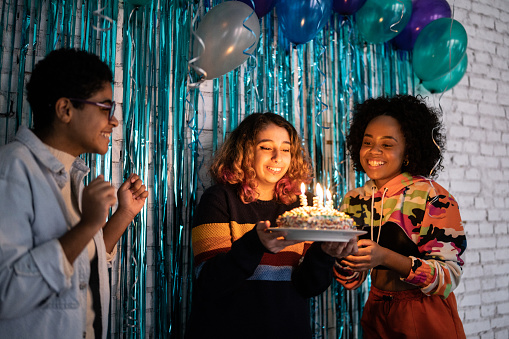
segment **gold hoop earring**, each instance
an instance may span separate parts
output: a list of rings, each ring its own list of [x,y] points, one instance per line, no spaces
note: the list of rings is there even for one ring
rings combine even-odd
[[[408,166],[409,162],[408,159],[405,159],[403,163],[404,168],[405,167]]]

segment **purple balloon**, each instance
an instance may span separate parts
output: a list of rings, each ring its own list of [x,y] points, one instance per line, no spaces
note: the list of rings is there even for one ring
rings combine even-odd
[[[396,48],[409,51],[413,49],[416,40],[419,34],[423,29],[427,25],[434,20],[445,17],[450,18],[451,16],[451,9],[446,0],[412,0],[412,5],[413,7],[411,16],[409,22],[401,32],[392,40],[393,44]]]
[[[353,14],[363,6],[366,1],[367,0],[333,0],[333,11],[343,15],[349,15]]]
[[[260,18],[261,18],[267,14],[275,7],[277,0],[238,0],[240,1],[247,4],[252,8],[253,8],[253,2],[256,15]]]

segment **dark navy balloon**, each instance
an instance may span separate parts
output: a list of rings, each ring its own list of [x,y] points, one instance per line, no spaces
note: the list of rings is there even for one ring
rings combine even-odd
[[[363,6],[366,1],[367,0],[333,0],[333,11],[343,15],[349,15],[353,14]]]
[[[267,14],[275,7],[277,0],[238,0],[248,4],[252,9],[254,3],[254,8],[255,12],[259,19],[260,18],[261,18]]]

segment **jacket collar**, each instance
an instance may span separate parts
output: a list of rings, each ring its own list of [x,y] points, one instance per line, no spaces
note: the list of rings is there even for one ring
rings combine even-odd
[[[69,175],[65,170],[64,165],[51,153],[46,145],[29,129],[25,126],[20,126],[15,138],[18,141],[26,146],[37,160],[52,173],[59,187],[62,188],[69,177]],[[77,157],[72,166],[71,167],[71,172],[76,170],[82,174],[78,175],[82,178],[88,173],[89,168],[81,158]]]

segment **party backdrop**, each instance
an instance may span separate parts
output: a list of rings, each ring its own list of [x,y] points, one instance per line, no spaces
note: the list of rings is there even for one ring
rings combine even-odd
[[[345,147],[345,135],[354,105],[371,97],[388,96],[400,93],[442,93],[458,83],[466,69],[466,34],[445,0],[310,0],[302,1],[282,0],[202,1],[168,0],[82,0],[3,0],[0,10],[1,40],[0,143],[10,142],[20,124],[31,125],[31,112],[24,94],[24,87],[37,60],[56,48],[73,47],[87,50],[100,56],[114,71],[114,98],[119,106],[116,114],[122,125],[114,132],[110,151],[104,156],[85,156],[92,170],[87,181],[102,173],[117,186],[132,172],[139,173],[149,187],[149,201],[118,243],[119,253],[111,271],[112,295],[110,315],[110,336],[128,338],[182,338],[192,298],[193,267],[190,231],[194,210],[201,193],[211,182],[207,174],[208,163],[229,132],[249,113],[272,111],[293,122],[314,162],[315,180],[308,188],[311,192],[318,182],[333,192],[334,203],[337,208],[345,191],[364,183],[365,177],[351,171]],[[357,291],[346,291],[337,284],[311,302],[311,322],[315,338],[361,338],[359,319],[370,286],[368,281]]]

